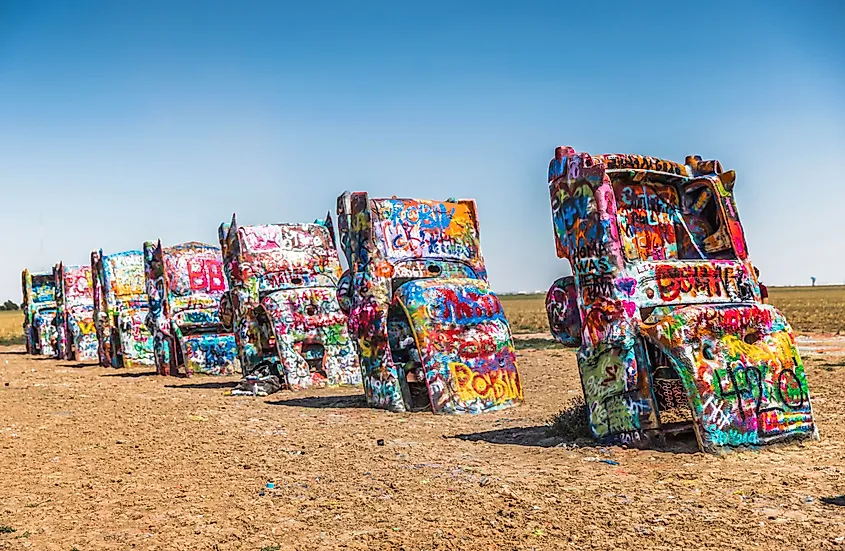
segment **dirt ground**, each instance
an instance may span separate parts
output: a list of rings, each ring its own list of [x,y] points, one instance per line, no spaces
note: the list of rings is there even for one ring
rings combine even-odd
[[[822,441],[718,457],[695,454],[571,445],[545,435],[545,422],[580,391],[574,354],[565,350],[523,350],[519,358],[526,399],[524,407],[482,416],[435,416],[429,413],[395,414],[369,409],[355,391],[284,392],[264,399],[225,396],[234,379],[163,379],[144,369],[114,370],[25,356],[16,348],[0,348],[0,549],[96,550],[101,549],[260,550],[365,549],[403,550],[498,549],[845,549],[845,507],[822,501],[845,493],[845,415],[845,364],[840,357],[808,357],[806,367]]]

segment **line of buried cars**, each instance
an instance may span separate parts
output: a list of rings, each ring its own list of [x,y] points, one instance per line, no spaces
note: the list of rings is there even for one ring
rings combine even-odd
[[[310,224],[238,225],[236,218],[218,228],[220,247],[194,242],[167,247],[148,241],[141,250],[109,254],[92,252],[90,266],[57,265],[51,273],[22,272],[27,351],[115,367],[154,364],[161,375],[244,375],[232,394],[266,395],[283,388],[294,390],[325,386],[362,385],[369,406],[394,411],[430,410],[437,413],[477,413],[511,407],[524,401],[512,335],[500,301],[489,287],[480,244],[475,200],[439,201],[369,197],[366,192],[344,193],[337,200],[337,229],[329,216]],[[555,280],[545,300],[552,335],[562,344],[576,349],[590,430],[600,441],[641,446],[661,445],[667,436],[692,431],[702,451],[719,452],[817,436],[803,365],[790,326],[776,309],[763,303],[733,196],[735,173],[698,157],[688,157],[684,164],[638,155],[592,155],[559,146],[549,166],[549,185],[557,255],[569,261],[572,275]],[[341,272],[337,239],[350,269]]]

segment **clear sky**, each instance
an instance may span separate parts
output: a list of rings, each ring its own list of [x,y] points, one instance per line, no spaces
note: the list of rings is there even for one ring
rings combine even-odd
[[[845,2],[472,2],[193,2],[165,1],[53,2],[0,0],[0,200],[6,230],[0,244],[0,300],[19,299],[20,269],[47,269],[58,261],[85,263],[92,248],[111,252],[140,247],[144,240],[216,242],[216,227],[236,211],[242,224],[313,220],[334,207],[336,196],[346,189],[425,198],[476,197],[480,209],[482,242],[493,287],[500,291],[544,289],[567,268],[555,256],[545,171],[556,145],[568,144],[585,151],[642,153],[682,161],[688,153],[718,159],[738,172],[736,194],[752,257],[768,284],[842,283],[845,276]]]

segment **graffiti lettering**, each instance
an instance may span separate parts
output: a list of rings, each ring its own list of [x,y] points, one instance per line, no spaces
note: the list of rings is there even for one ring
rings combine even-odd
[[[211,259],[187,259],[187,267],[191,291],[204,291],[208,292],[225,291],[226,287],[222,269],[222,262]]]
[[[731,266],[715,266],[707,264],[688,266],[681,266],[661,264],[657,266],[655,273],[659,292],[661,299],[665,301],[671,301],[679,299],[683,295],[717,297],[741,298],[746,294],[740,291],[739,280],[746,276],[744,269]]]
[[[433,318],[460,325],[476,324],[482,321],[504,319],[504,313],[500,302],[494,294],[469,291],[462,288],[434,288],[427,293],[431,302],[430,307]]]
[[[514,371],[502,370],[495,370],[484,373],[473,370],[465,364],[459,363],[451,363],[449,368],[457,383],[458,393],[462,401],[469,402],[477,400],[490,401],[497,404],[513,400],[521,400],[522,398],[518,374]]]
[[[599,157],[604,163],[607,170],[629,169],[654,171],[682,175],[687,175],[689,170],[683,165],[670,161],[648,156],[638,155],[614,154],[610,155],[603,155]]]

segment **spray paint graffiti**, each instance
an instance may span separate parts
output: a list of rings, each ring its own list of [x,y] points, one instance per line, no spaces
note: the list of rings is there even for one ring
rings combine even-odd
[[[797,350],[792,332],[783,316],[769,305],[756,304],[745,308],[727,306],[679,308],[654,325],[644,327],[644,332],[678,360],[679,374],[701,426],[699,431],[704,449],[722,446],[758,445],[795,435],[812,435],[815,431],[804,367]]]
[[[144,243],[144,261],[149,308],[146,320],[147,327],[153,335],[154,355],[157,371],[161,375],[190,375],[197,373],[212,375],[229,375],[240,369],[234,335],[223,328],[219,314],[220,299],[228,288],[222,266],[222,256],[218,247],[195,242],[190,242],[163,248],[160,241]]]
[[[581,340],[581,320],[577,300],[578,293],[574,281],[574,277],[566,276],[555,281],[546,296],[546,309],[552,335],[559,343],[572,347],[579,347]]]
[[[145,324],[148,308],[148,299],[145,287],[145,277],[142,251],[137,250],[127,251],[105,256],[101,250],[91,253],[94,303],[94,321],[99,343],[98,353],[101,366],[124,367],[154,364],[153,337]]]
[[[338,198],[338,217],[342,248],[351,268],[339,290],[341,304],[349,309],[349,327],[357,339],[367,401],[371,406],[400,412],[424,409],[447,413],[474,413],[510,407],[524,401],[509,326],[497,296],[489,287],[480,246],[475,201],[469,200],[443,202],[407,199],[370,199],[366,193],[346,193]]]
[[[762,302],[732,192],[736,173],[723,171],[718,161],[702,161],[700,157],[688,157],[684,164],[637,155],[591,155],[560,146],[549,166],[549,180],[557,256],[568,259],[574,276],[557,280],[546,296],[551,332],[562,343],[578,347],[578,362],[592,430],[599,439],[645,445],[669,431],[694,430],[701,450],[713,452],[809,436],[817,437],[804,370],[790,328],[781,314]]]
[[[353,342],[348,333],[346,316],[340,308],[337,298],[337,286],[341,271],[330,218],[310,224],[284,224],[253,226],[239,226],[234,215],[231,224],[222,224],[219,229],[225,272],[231,290],[221,304],[221,316],[233,328],[244,373],[248,378],[259,371],[267,370],[279,380],[267,392],[283,387],[293,390],[314,387],[361,384],[361,374]]]
[[[60,262],[54,269],[57,311],[56,321],[57,333],[57,356],[68,360],[87,361],[98,361],[98,342],[94,319],[93,288],[91,270],[91,266],[65,266]]]
[[[27,352],[36,355],[56,356],[57,337],[55,318],[57,314],[55,294],[56,294],[55,280],[52,272],[34,273],[24,270],[22,274],[22,286],[23,302],[22,307],[24,314],[23,328],[26,339]]]

